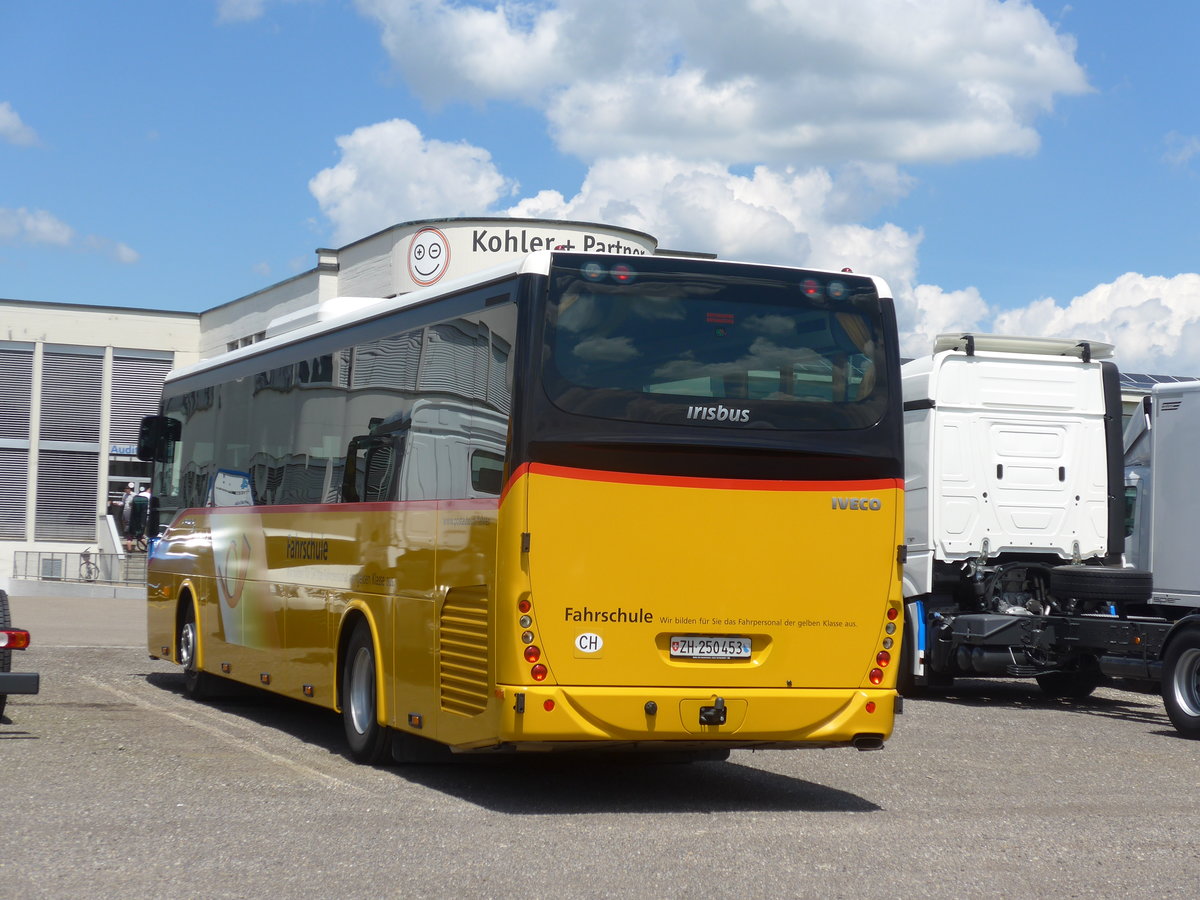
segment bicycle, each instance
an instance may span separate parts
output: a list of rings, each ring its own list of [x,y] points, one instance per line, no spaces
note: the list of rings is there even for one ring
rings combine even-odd
[[[80,557],[79,576],[81,580],[90,582],[95,581],[99,578],[100,570],[98,565],[92,561],[90,547],[80,553]]]

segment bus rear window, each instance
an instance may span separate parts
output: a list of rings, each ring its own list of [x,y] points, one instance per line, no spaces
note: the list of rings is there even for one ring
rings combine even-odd
[[[869,278],[797,272],[795,282],[755,276],[755,268],[714,265],[712,273],[677,274],[663,268],[664,260],[636,260],[622,270],[623,277],[597,275],[596,263],[553,272],[548,312],[544,380],[552,401],[568,412],[629,420],[772,429],[858,428],[872,425],[885,413],[887,388],[879,302]]]

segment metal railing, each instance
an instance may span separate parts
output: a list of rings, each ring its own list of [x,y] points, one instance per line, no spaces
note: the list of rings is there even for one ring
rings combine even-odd
[[[15,551],[13,561],[13,577],[18,579],[83,583],[122,584],[144,584],[146,577],[146,553],[99,553],[86,550],[69,552],[31,551]]]

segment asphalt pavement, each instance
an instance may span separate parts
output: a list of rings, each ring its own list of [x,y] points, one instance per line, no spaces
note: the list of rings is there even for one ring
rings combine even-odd
[[[1176,736],[1157,696],[1104,687],[1084,702],[1047,698],[1030,682],[964,680],[947,693],[908,703],[883,751],[735,751],[728,762],[661,766],[626,760],[605,765],[546,755],[417,767],[363,767],[348,759],[339,715],[252,690],[197,704],[183,695],[179,667],[147,658],[141,601],[18,597],[12,602],[16,623],[32,630],[33,647],[16,655],[14,666],[41,672],[41,694],[11,697],[0,727],[0,900],[186,898],[554,898],[860,898],[1194,898],[1200,857],[1200,743]]]
[[[31,634],[31,645],[50,647],[146,647],[146,603],[144,599],[104,597],[22,596],[20,582],[13,581],[8,589],[13,627],[26,628]]]

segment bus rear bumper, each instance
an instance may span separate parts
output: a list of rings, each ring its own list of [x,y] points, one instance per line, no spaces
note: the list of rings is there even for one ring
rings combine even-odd
[[[503,745],[576,743],[635,744],[666,742],[729,747],[807,747],[857,746],[861,749],[877,749],[891,735],[897,702],[896,691],[881,689],[748,689],[710,690],[551,686],[505,687],[499,738]]]

